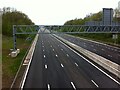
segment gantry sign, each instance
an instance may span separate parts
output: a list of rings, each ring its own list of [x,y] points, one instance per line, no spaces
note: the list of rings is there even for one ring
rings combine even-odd
[[[63,34],[61,33],[69,34],[74,33],[72,34],[79,33],[120,33],[120,25],[13,25],[13,34],[14,46],[14,50],[18,49],[16,47],[16,35],[19,34]]]

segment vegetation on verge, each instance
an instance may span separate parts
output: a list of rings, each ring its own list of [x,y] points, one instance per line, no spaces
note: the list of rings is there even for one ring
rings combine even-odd
[[[100,12],[93,14],[87,15],[83,20],[82,18],[78,19],[77,18],[72,20],[69,20],[64,23],[64,25],[84,25],[86,23],[84,22],[91,21],[101,21],[102,19],[102,12],[100,10]]]
[[[95,34],[96,33],[92,33],[88,34],[90,33],[87,33],[83,34],[71,34],[77,36],[84,38],[95,40],[100,41],[107,43],[120,45],[120,34],[118,34],[118,38],[116,39],[117,40],[113,39],[113,34],[111,34],[105,33],[107,34],[103,33]],[[69,20],[64,23],[64,25],[85,25],[85,22],[90,21],[102,21],[102,11],[99,11],[98,13],[87,15],[85,18],[81,19],[83,18],[77,19],[78,18],[71,20]],[[120,24],[120,18],[118,18],[114,17],[113,20],[114,21],[119,22]],[[116,9],[113,11],[117,12],[119,10]]]
[[[19,39],[18,37],[17,41],[18,45],[17,45],[20,50],[21,54],[20,52],[19,55],[17,57],[13,58],[9,55],[11,51],[10,52],[10,48],[13,48],[13,38],[11,37],[6,36],[2,35],[2,39],[3,37],[2,42],[2,72],[3,70],[2,77],[2,81],[3,79],[2,84],[3,88],[9,88],[11,84],[18,69],[23,58],[23,57],[25,54],[30,44],[30,42],[23,41],[23,39]]]
[[[18,69],[24,56],[32,41],[33,40],[35,35],[20,35],[19,38],[17,34],[17,48],[21,49],[20,50],[20,52],[17,57],[13,58],[9,55],[11,51],[10,49],[14,48],[13,47],[13,39],[12,35],[13,31],[13,25],[31,25],[35,24],[31,21],[27,15],[13,8],[8,7],[6,8],[0,9],[1,10],[3,11],[2,18],[2,87],[5,88],[10,88],[10,87]],[[28,40],[25,38],[30,37],[31,37],[31,40]]]
[[[3,10],[2,21],[2,33],[3,35],[12,36],[13,30],[13,25],[30,25],[34,24],[29,18],[27,15],[21,12],[9,7],[5,8],[3,8],[2,12]]]

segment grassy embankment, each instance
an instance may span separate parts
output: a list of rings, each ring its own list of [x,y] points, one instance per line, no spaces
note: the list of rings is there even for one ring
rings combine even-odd
[[[5,88],[10,88],[12,82],[14,78],[19,67],[24,56],[31,43],[31,41],[25,41],[25,39],[23,39],[17,38],[17,48],[21,49],[20,50],[20,52],[18,56],[14,58],[13,58],[9,55],[11,51],[10,50],[12,47],[13,49],[13,37],[9,37],[4,35],[2,37],[2,72],[3,70],[2,74],[3,78],[2,76],[2,87]]]

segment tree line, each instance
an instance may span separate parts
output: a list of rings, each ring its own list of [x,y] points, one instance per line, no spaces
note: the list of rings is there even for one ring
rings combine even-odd
[[[91,21],[102,21],[102,11],[99,11],[99,12],[92,14],[91,12],[88,16],[87,14],[86,17],[82,19],[82,18],[77,19],[77,18],[70,20],[67,21],[63,24],[66,25],[84,25],[86,23],[84,22]],[[113,21],[118,22],[120,22],[120,18],[117,18],[117,17],[119,13],[117,8],[115,9],[114,10],[114,16]]]
[[[34,24],[30,18],[25,14],[21,12],[16,10],[15,8],[5,7],[1,9],[0,7],[0,11],[2,12],[2,33],[3,35],[12,36],[13,30],[13,25],[34,25]]]
[[[82,19],[83,18],[77,19],[78,18],[70,20],[69,20],[64,23],[64,25],[86,25],[84,24],[88,21],[102,21],[102,11],[100,11],[97,13],[86,15],[86,17]],[[87,33],[83,34],[85,33],[81,34],[71,34],[73,35],[81,37],[88,38],[96,40],[104,41],[107,42],[114,43],[115,41],[115,40],[112,39],[112,33],[100,33],[96,34],[92,33],[85,34]],[[115,22],[119,22],[120,24],[120,17],[116,17],[118,16],[118,13],[120,16],[120,13],[118,11],[118,9],[115,9],[114,12],[115,13],[114,16],[113,21]],[[118,37],[116,41],[118,42],[116,42],[116,43],[120,45],[120,34],[118,34]]]

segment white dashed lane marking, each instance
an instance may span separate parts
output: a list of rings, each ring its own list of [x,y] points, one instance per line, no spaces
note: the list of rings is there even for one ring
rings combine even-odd
[[[53,50],[54,52],[54,49]]]
[[[79,64],[75,63],[76,66],[79,66],[77,65]]]
[[[66,53],[67,57],[69,57],[68,53],[67,55]]]
[[[48,86],[48,90],[50,90],[50,85],[48,83],[47,88]]]
[[[96,51],[98,50],[94,49],[92,50]]]
[[[111,48],[111,50],[115,50],[113,49]]]
[[[72,87],[76,90],[76,88],[73,82],[71,82]]]
[[[61,49],[62,51],[64,50],[62,49]]]
[[[103,49],[102,49],[103,51],[105,50]]]
[[[107,56],[111,57],[113,56],[109,55]]]
[[[94,47],[92,44],[91,47]]]
[[[57,57],[58,57],[57,53],[56,56]]]
[[[98,43],[97,46],[100,46]]]
[[[44,54],[44,59],[46,57]]]
[[[45,69],[47,69],[47,65],[45,65]]]
[[[61,66],[62,67],[64,67],[62,63]]]

